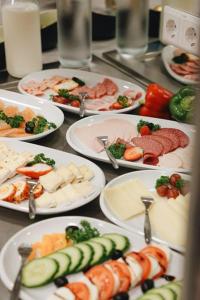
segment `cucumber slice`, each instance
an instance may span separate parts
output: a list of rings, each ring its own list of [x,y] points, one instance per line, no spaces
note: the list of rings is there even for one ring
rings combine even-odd
[[[176,300],[177,300],[181,299],[182,287],[180,284],[180,282],[172,282],[174,283],[170,283],[165,286],[167,288],[171,290],[173,290],[177,297]]]
[[[92,241],[97,242],[101,244],[105,247],[106,251],[106,256],[109,257],[110,257],[110,256],[115,248],[115,243],[110,239],[103,237],[96,237],[98,238],[94,238],[89,241]]]
[[[22,271],[22,284],[27,287],[29,288],[33,288],[42,286],[52,281],[56,273],[58,272],[59,266],[56,260],[47,257],[43,257],[43,258],[36,259],[30,262],[25,265]]]
[[[83,257],[80,263],[80,264],[76,270],[76,272],[78,272],[84,269],[90,265],[90,263],[92,260],[94,253],[94,251],[91,245],[84,243],[79,243],[74,247],[77,247],[79,249],[83,252]]]
[[[113,233],[114,234],[110,233],[112,234],[104,234],[103,237],[106,238],[107,238],[113,241],[115,245],[115,248],[118,250],[120,250],[124,252],[130,247],[130,243],[128,238],[122,235]]]
[[[101,244],[93,241],[89,241],[85,243],[89,245],[92,247],[93,251],[93,255],[92,259],[90,263],[90,266],[92,266],[102,262],[106,259],[106,251],[105,247]]]
[[[153,294],[146,293],[146,294],[136,299],[139,300],[164,300],[166,299],[161,296],[162,295],[156,294],[151,293]]]
[[[83,258],[83,254],[82,250],[76,247],[72,246],[70,247],[68,247],[61,250],[59,252],[63,253],[69,256],[71,261],[71,263],[68,270],[68,274],[75,272],[76,272],[76,270],[79,266]]]
[[[146,294],[150,295],[153,294],[157,294],[162,296],[165,300],[176,300],[177,298],[176,293],[172,290],[168,288],[165,287],[167,286],[161,286],[163,287],[153,289],[147,292],[149,293]]]
[[[68,272],[69,267],[71,262],[71,260],[69,256],[63,253],[55,252],[57,253],[54,253],[48,256],[50,258],[55,259],[58,264],[59,268],[57,272],[54,276],[54,279],[67,274]]]

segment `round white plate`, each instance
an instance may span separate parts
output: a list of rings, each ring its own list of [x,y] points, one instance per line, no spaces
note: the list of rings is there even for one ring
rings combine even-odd
[[[37,214],[42,215],[47,215],[61,213],[72,210],[76,208],[80,207],[92,201],[98,196],[105,185],[105,177],[101,169],[95,164],[88,160],[76,155],[46,147],[36,145],[18,141],[8,141],[4,141],[8,146],[9,148],[13,149],[18,152],[30,152],[35,154],[44,153],[46,157],[54,159],[56,163],[56,166],[62,165],[66,165],[71,162],[73,162],[78,165],[87,165],[93,171],[95,175],[91,182],[94,187],[94,192],[87,197],[73,202],[67,205],[59,206],[55,208],[37,208]],[[0,206],[19,211],[27,213],[29,212],[28,205],[28,201],[24,201],[19,204],[11,203],[4,201],[0,201]],[[13,179],[10,180],[13,181]]]
[[[142,93],[142,97],[136,101],[135,101],[134,105],[130,106],[130,107],[119,110],[113,111],[104,111],[86,110],[84,115],[103,114],[118,113],[122,113],[130,111],[135,109],[140,106],[139,100],[144,98],[146,92],[142,88],[137,85],[133,83],[122,80],[105,75],[84,71],[69,69],[50,69],[52,70],[47,70],[39,72],[29,74],[19,81],[18,88],[21,93],[29,95],[23,90],[22,86],[32,80],[37,81],[41,81],[50,77],[60,75],[58,76],[63,76],[71,78],[73,77],[77,77],[85,81],[87,86],[94,86],[105,78],[109,78],[115,82],[119,88],[118,94],[123,94],[126,90],[130,89],[135,90]],[[55,105],[64,110],[78,114],[80,109],[70,106],[57,103],[50,101]],[[51,93],[52,95],[52,90],[44,92],[46,93],[42,96],[37,98],[49,100]],[[114,99],[117,99],[117,96],[113,96]],[[95,100],[87,100],[90,101],[97,101]]]
[[[174,56],[174,52],[177,48],[171,45],[167,45],[169,46],[164,47],[162,51],[162,59],[165,67],[169,74],[175,79],[180,82],[184,84],[198,84],[198,82],[193,80],[187,79],[184,78],[184,77],[177,74],[170,68],[170,64],[174,62],[172,60]]]
[[[17,138],[13,138],[7,137],[6,139],[18,140],[31,141],[37,140],[46,136],[58,129],[63,123],[64,121],[64,115],[62,111],[61,111],[50,103],[47,103],[47,101],[42,99],[39,99],[29,95],[22,95],[18,93],[8,91],[0,89],[0,100],[4,102],[6,106],[10,105],[17,106],[20,110],[24,110],[25,108],[29,108],[33,110],[34,111],[36,115],[40,115],[46,118],[48,120],[47,121],[55,123],[57,127],[56,129],[51,129],[39,134],[34,134],[30,136],[28,136]]]
[[[90,222],[92,226],[96,227],[101,233],[120,233],[130,238],[131,248],[137,251],[142,249],[145,245],[142,237],[134,233],[131,233],[121,228],[106,222],[97,219],[72,216],[74,217],[66,217],[54,218],[33,224],[20,231],[11,238],[2,249],[0,256],[0,276],[4,284],[10,291],[13,286],[13,283],[19,269],[20,263],[20,258],[16,248],[22,243],[27,243],[31,244],[41,239],[41,237],[45,234],[64,232],[65,228],[69,225],[79,225],[81,220],[86,220]],[[45,300],[57,289],[53,283],[40,288],[31,288],[33,289],[22,288],[20,295],[22,300]],[[167,273],[173,275],[178,279],[182,279],[183,275],[184,257],[172,251],[171,262]],[[132,289],[130,293],[132,299],[136,299],[141,293],[140,287]],[[163,278],[156,281],[156,285],[167,284]],[[70,275],[72,281],[74,275]]]
[[[166,170],[161,171],[149,170],[144,171],[137,171],[128,173],[118,177],[109,182],[101,193],[100,198],[100,206],[104,214],[109,220],[118,225],[128,230],[139,234],[144,235],[143,226],[144,228],[144,214],[132,218],[128,220],[120,220],[112,211],[107,204],[106,200],[104,196],[104,190],[107,188],[113,187],[117,185],[130,180],[131,179],[138,179],[143,182],[143,183],[147,188],[151,192],[155,191],[155,186],[156,180],[162,176],[168,176],[174,173]],[[184,248],[177,245],[172,245],[168,243],[164,240],[158,239],[153,231],[152,236],[154,241],[165,244],[179,251],[185,251]],[[180,174],[185,179],[190,180],[190,175]]]
[[[125,115],[119,114],[121,115],[103,115],[105,116],[99,115],[91,116],[78,121],[70,126],[66,134],[66,138],[69,145],[76,151],[88,157],[101,161],[105,162],[110,163],[105,151],[98,153],[84,144],[78,137],[75,132],[77,128],[84,126],[89,127],[93,125],[109,119],[118,119],[128,121],[132,123],[135,129],[140,119],[150,122],[158,124],[162,127],[176,128],[181,130],[184,132],[192,139],[195,130],[193,126],[173,121],[166,120],[147,117],[143,117],[135,115]],[[119,165],[122,166],[135,169],[151,169],[158,170],[162,169],[161,167],[144,164],[143,165],[142,161],[131,162],[120,159],[117,160]],[[170,169],[176,171],[186,173],[190,171],[190,170],[182,168],[174,169]],[[116,138],[119,137],[116,131]]]

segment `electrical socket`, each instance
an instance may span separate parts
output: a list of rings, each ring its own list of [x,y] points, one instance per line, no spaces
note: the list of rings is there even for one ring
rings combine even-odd
[[[183,48],[187,51],[196,54],[198,54],[200,49],[200,24],[199,24],[193,20],[192,19],[182,20],[181,32],[180,37],[180,43],[181,43]]]
[[[179,35],[181,29],[180,24],[180,20],[179,15],[176,10],[175,10],[168,6],[165,6],[164,9],[163,27],[162,38],[163,43],[164,43],[176,45],[178,43]]]

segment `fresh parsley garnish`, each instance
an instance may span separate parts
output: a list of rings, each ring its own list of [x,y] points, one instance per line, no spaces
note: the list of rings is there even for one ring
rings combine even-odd
[[[141,128],[144,126],[148,126],[151,131],[156,131],[160,129],[160,126],[161,125],[152,123],[142,120],[141,119],[137,125],[137,131],[140,132]]]
[[[167,176],[161,176],[160,178],[156,180],[156,186],[155,187],[157,188],[163,185],[168,185],[170,182],[170,178]]]
[[[69,226],[69,229],[67,226],[66,230],[66,234],[67,238],[71,239],[75,243],[77,243],[89,240],[89,239],[94,238],[100,236],[100,234],[98,230],[94,227],[92,227],[88,221],[84,220],[83,219],[80,223],[81,226],[82,227],[75,230]]]
[[[45,157],[44,153],[39,153],[41,154],[37,154],[32,161],[31,161],[26,165],[28,166],[32,166],[39,163],[43,163],[49,165],[53,167],[55,166],[55,160],[51,159],[52,158]]]

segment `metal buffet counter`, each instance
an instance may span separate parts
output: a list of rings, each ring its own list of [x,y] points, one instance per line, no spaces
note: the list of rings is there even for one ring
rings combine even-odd
[[[112,65],[109,61],[102,59],[102,55],[105,45],[109,46],[104,50],[110,51],[113,47],[113,41],[109,42],[97,44],[94,58],[93,56],[93,61],[88,71],[104,74],[108,76],[111,76],[139,84],[140,86],[145,87],[146,83],[142,84],[138,82],[137,77],[133,77],[125,70],[119,68],[121,67]],[[27,214],[7,209],[0,207],[0,247],[1,249],[10,237],[23,228],[31,224],[34,221],[30,221]],[[71,113],[65,112],[65,119],[62,127],[47,137],[37,141],[36,143],[40,145],[53,148],[67,152],[74,153],[76,154],[67,143],[65,138],[66,132],[70,125],[79,120],[79,116]],[[78,215],[93,217],[108,221],[101,211],[98,200],[98,198],[88,204],[80,208],[67,213],[59,214],[61,216],[69,215],[80,216]],[[107,182],[117,176],[134,170],[121,167],[119,170],[115,170],[108,164],[96,161],[94,161],[104,172]],[[0,89],[6,89],[12,91],[17,91],[17,86],[18,80],[11,78],[4,72],[0,72]],[[9,299],[9,292],[0,281],[0,299],[5,300]],[[46,68],[53,68],[58,67],[59,63],[53,63],[45,65]],[[46,216],[37,216],[34,222],[37,222],[48,217]],[[174,82],[173,86],[176,88],[181,85]],[[166,80],[170,80],[170,86],[172,86],[172,80],[166,76]],[[49,215],[48,218],[54,217],[58,215]]]

